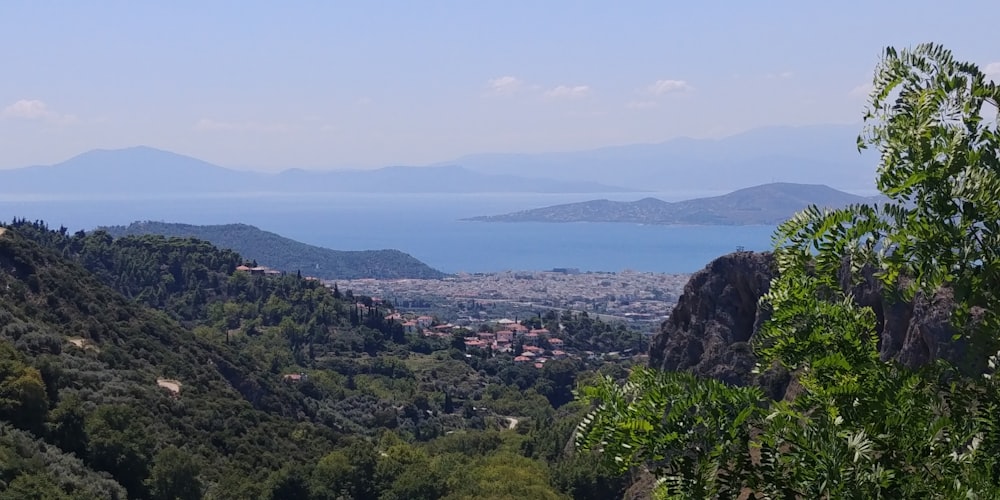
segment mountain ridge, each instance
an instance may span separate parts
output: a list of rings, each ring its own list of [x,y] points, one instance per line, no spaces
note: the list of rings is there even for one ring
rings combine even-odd
[[[245,258],[253,260],[278,270],[293,273],[300,271],[304,274],[327,280],[372,278],[385,279],[413,278],[422,279],[432,279],[444,277],[445,273],[438,271],[406,253],[391,249],[354,251],[333,250],[296,241],[248,224],[196,225],[148,221],[140,221],[124,226],[99,227],[114,237],[153,234],[169,237],[192,237],[207,241],[218,247],[234,250]]]
[[[611,222],[662,225],[754,225],[777,224],[810,205],[834,208],[850,204],[871,201],[871,199],[841,191],[819,184],[769,183],[741,189],[723,195],[670,202],[650,197],[631,202],[613,201],[604,199],[557,205],[497,215],[472,217],[463,220],[486,222]]]
[[[876,158],[873,152],[858,152],[856,140],[860,125],[811,125],[798,127],[780,126],[756,128],[722,138],[699,139],[682,137],[659,142],[618,145],[579,151],[532,153],[494,153],[466,155],[445,163],[454,163],[479,172],[521,175],[532,172],[544,172],[549,176],[559,178],[577,178],[653,191],[675,191],[703,189],[708,186],[724,189],[734,189],[768,180],[801,183],[820,183],[844,189],[871,189],[874,185]]]

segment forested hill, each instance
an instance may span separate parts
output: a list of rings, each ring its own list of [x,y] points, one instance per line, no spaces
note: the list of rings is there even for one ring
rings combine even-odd
[[[480,352],[465,353],[464,339],[424,338],[404,331],[400,323],[387,318],[393,310],[373,299],[329,289],[291,273],[281,276],[253,275],[235,270],[242,257],[199,240],[148,235],[113,238],[105,232],[50,230],[44,223],[18,220],[0,227],[0,498],[100,499],[390,499],[485,498],[592,499],[620,497],[625,478],[598,470],[594,454],[564,454],[564,448],[587,406],[572,400],[571,391],[585,367],[582,360],[552,360],[542,370]]]
[[[172,477],[171,482],[187,481],[196,490],[207,484],[223,484],[247,492],[239,483],[262,469],[279,469],[282,463],[314,460],[337,439],[337,432],[296,417],[308,410],[301,395],[280,383],[266,360],[245,356],[204,333],[200,335],[182,327],[165,307],[163,313],[126,298],[100,281],[113,281],[151,303],[196,303],[202,312],[252,291],[263,301],[304,290],[281,292],[274,287],[259,289],[251,283],[229,283],[228,274],[237,256],[194,245],[175,244],[171,247],[115,246],[107,235],[75,236],[45,230],[44,226],[15,224],[0,234],[0,422],[0,482],[9,498],[126,498],[148,498],[152,489],[189,499],[179,484],[151,487],[147,479]],[[298,308],[314,306],[319,300],[300,300]],[[181,313],[192,318],[204,317],[197,310]],[[103,280],[88,271],[84,265],[101,271]],[[288,438],[294,432],[302,433],[300,442]]]
[[[306,275],[329,280],[371,278],[384,279],[407,278],[431,279],[440,278],[446,275],[430,267],[408,254],[397,250],[340,251],[306,244],[245,224],[207,225],[194,225],[148,221],[133,223],[127,226],[116,226],[100,228],[115,237],[130,235],[155,234],[171,237],[193,237],[207,241],[221,248],[232,249],[246,258],[275,269],[293,273],[299,271]]]
[[[668,225],[742,225],[777,224],[812,204],[822,207],[837,208],[852,204],[872,201],[867,198],[836,190],[827,186],[789,183],[771,183],[742,189],[720,196],[700,198],[676,202],[668,202],[653,198],[646,198],[633,202],[598,200],[552,206],[500,215],[476,217],[468,220],[494,222],[617,222]]]

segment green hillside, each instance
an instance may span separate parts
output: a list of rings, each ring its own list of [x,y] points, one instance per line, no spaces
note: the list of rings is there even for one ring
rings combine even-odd
[[[0,498],[288,498],[319,499],[488,498],[606,498],[620,494],[624,479],[599,472],[594,454],[567,455],[563,451],[585,407],[564,398],[579,377],[590,377],[590,368],[578,361],[553,362],[543,370],[514,364],[509,357],[466,354],[451,341],[406,335],[399,324],[383,317],[391,311],[369,298],[337,293],[295,275],[255,276],[234,270],[243,257],[198,240],[146,235],[114,239],[108,234],[50,230],[42,223],[16,220],[0,230]]]
[[[115,237],[130,235],[154,234],[176,237],[193,237],[207,241],[221,248],[232,249],[246,258],[275,269],[293,273],[299,271],[307,275],[328,280],[370,278],[386,279],[403,278],[419,278],[426,279],[441,278],[445,275],[411,256],[398,250],[338,251],[306,244],[244,224],[208,225],[204,226],[147,221],[133,223],[127,226],[116,226],[101,228]]]

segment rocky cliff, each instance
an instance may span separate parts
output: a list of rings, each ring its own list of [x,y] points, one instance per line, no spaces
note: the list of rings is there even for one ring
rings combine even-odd
[[[775,372],[765,374],[756,380],[750,375],[756,360],[748,343],[767,316],[758,307],[759,298],[768,291],[771,279],[775,276],[774,258],[770,253],[738,252],[717,258],[691,277],[671,315],[651,342],[649,366],[667,370],[687,370],[734,384],[760,383],[774,396],[780,396],[788,375]],[[862,283],[852,286],[845,276],[841,283],[850,290],[859,304],[872,307],[877,317],[880,353],[883,359],[895,359],[907,366],[915,367],[939,358],[955,362],[965,362],[965,344],[951,340],[954,332],[950,322],[953,302],[950,290],[940,290],[931,296],[919,295],[911,302],[887,296],[878,280],[868,273]]]
[[[662,326],[661,332],[653,338],[650,350],[650,365],[667,370],[688,370],[735,384],[745,383],[755,361],[748,342],[759,326],[758,298],[768,290],[773,274],[773,260],[770,254],[739,252],[720,257],[708,264],[704,269],[692,275],[670,317]]]

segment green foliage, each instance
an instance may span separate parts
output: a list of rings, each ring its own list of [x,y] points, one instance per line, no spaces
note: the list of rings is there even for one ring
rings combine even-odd
[[[18,499],[23,498],[61,498],[86,499],[96,498],[122,500],[126,498],[126,491],[120,484],[87,468],[80,459],[44,442],[31,434],[0,422],[0,498]]]
[[[9,421],[20,427],[39,431],[47,413],[49,404],[45,386],[39,371],[31,366],[26,365],[15,350],[6,342],[0,341],[0,419]]]
[[[198,460],[190,454],[174,446],[170,446],[160,451],[154,458],[150,476],[147,483],[153,499],[162,500],[194,500],[202,498],[202,487],[199,477],[201,468]]]
[[[0,494],[0,499],[5,500],[69,500],[71,497],[59,489],[52,479],[46,475],[37,474],[35,475],[21,475],[14,479]]]
[[[442,498],[450,500],[529,498],[542,500],[567,498],[548,485],[549,481],[547,468],[541,463],[516,455],[499,454],[473,462],[467,470],[461,472],[461,481],[452,492]]]
[[[740,474],[749,468],[750,423],[763,411],[763,394],[759,389],[750,387],[731,387],[719,381],[699,378],[687,373],[662,373],[645,367],[634,370],[627,383],[621,385],[609,378],[604,378],[596,385],[584,389],[583,397],[600,405],[596,411],[584,417],[576,436],[576,442],[579,447],[598,450],[607,468],[623,472],[641,464],[648,464],[668,481],[671,488],[688,492],[691,498],[729,497],[737,495],[745,478]]]
[[[566,458],[550,450],[566,445],[573,414],[553,415],[552,403],[565,403],[583,366],[570,361],[557,363],[546,370],[515,366],[508,358],[467,358],[444,341],[424,340],[421,353],[412,352],[418,338],[401,334],[400,324],[384,319],[392,310],[366,297],[336,296],[316,282],[292,276],[253,276],[233,270],[242,257],[195,240],[143,236],[113,240],[104,233],[50,231],[44,223],[16,220],[0,238],[0,378],[0,495],[32,498],[153,498],[441,498],[506,497],[561,498],[556,488],[578,491],[600,479],[577,466],[557,468],[559,480],[548,472]],[[399,440],[374,441],[390,428]],[[542,436],[543,424],[559,432]],[[179,392],[157,385],[178,383]]]
[[[753,341],[762,371],[776,363],[791,369],[796,377],[790,399],[766,402],[756,389],[729,387],[683,374],[660,374],[638,369],[623,388],[606,379],[584,390],[585,398],[598,406],[580,425],[579,445],[600,451],[609,465],[620,470],[643,465],[657,472],[661,480],[658,495],[674,498],[734,497],[748,491],[765,498],[993,498],[1000,496],[999,431],[996,421],[1000,390],[993,376],[998,342],[1000,299],[1000,204],[1000,140],[995,119],[1000,91],[974,64],[956,61],[950,52],[936,45],[921,45],[909,51],[888,50],[877,70],[860,147],[876,147],[881,155],[877,186],[889,201],[874,206],[860,205],[826,212],[813,206],[779,226],[775,236],[779,273],[763,302],[772,316]],[[954,369],[941,361],[915,370],[879,358],[875,313],[857,305],[848,291],[874,273],[894,301],[945,290],[955,296],[952,324],[971,356]]]
[[[543,319],[553,331],[559,331],[562,325],[562,334],[568,346],[581,351],[590,351],[602,353],[633,350],[638,351],[646,347],[640,334],[636,331],[629,329],[623,322],[606,322],[598,318],[593,318],[586,312],[575,313],[570,311],[564,311],[560,317],[556,318],[554,313],[548,314]]]
[[[100,406],[87,420],[85,430],[89,440],[88,461],[94,468],[109,472],[127,489],[131,497],[146,497],[147,489],[143,481],[147,477],[150,458],[149,454],[153,445],[144,416],[127,405]]]

